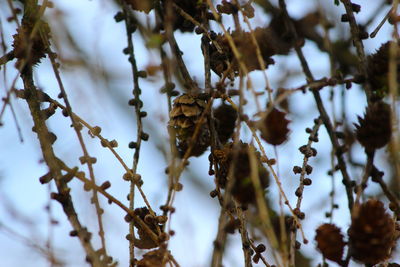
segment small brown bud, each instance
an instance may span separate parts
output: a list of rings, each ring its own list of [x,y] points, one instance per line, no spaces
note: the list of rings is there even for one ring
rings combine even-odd
[[[265,251],[266,249],[265,245],[263,244],[259,244],[256,248],[256,250],[255,248],[256,253],[261,253]]]
[[[111,187],[111,183],[108,181],[106,181],[99,187],[104,191]]]

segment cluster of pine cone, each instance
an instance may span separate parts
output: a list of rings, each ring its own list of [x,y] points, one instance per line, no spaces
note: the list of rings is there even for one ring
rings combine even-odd
[[[345,264],[343,257],[344,248],[348,244],[349,255],[356,261],[371,266],[382,262],[390,257],[392,250],[395,246],[396,241],[400,234],[399,230],[396,225],[391,215],[386,212],[382,201],[372,199],[355,208],[355,212],[353,213],[351,226],[348,230],[348,242],[344,242],[344,237],[339,228],[332,224],[322,224],[316,231],[316,238],[318,248],[324,257],[337,263],[342,266]]]

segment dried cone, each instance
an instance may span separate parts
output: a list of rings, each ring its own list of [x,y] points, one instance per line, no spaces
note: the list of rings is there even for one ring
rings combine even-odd
[[[178,138],[178,149],[182,157],[184,155],[191,144],[192,144],[190,156],[198,156],[204,153],[210,144],[210,136],[209,129],[206,122],[201,122],[200,119],[206,107],[206,102],[193,95],[183,94],[175,99],[173,107],[170,114],[169,126],[175,129],[177,140]],[[192,142],[192,137],[194,135],[196,127],[199,122],[201,125],[195,142]]]
[[[136,266],[139,267],[164,267],[168,261],[168,252],[163,248],[158,248],[160,249],[150,251],[143,255],[143,258],[139,261],[138,261]]]
[[[386,145],[390,141],[391,135],[391,110],[389,105],[381,101],[377,101],[379,102],[372,103],[366,110],[364,118],[358,117],[359,125],[355,124],[356,130],[356,136],[358,141],[365,147],[366,151],[372,151],[380,148]]]
[[[239,74],[240,67],[238,62],[225,35],[219,34],[215,37],[215,42],[210,44],[210,64],[213,71],[220,76],[226,71],[228,70],[236,76]],[[274,60],[270,57],[277,54],[287,54],[291,47],[291,45],[283,44],[279,39],[271,27],[265,28],[258,28],[253,31],[254,38],[256,39],[261,55],[261,60],[265,68],[274,63]],[[232,31],[231,36],[239,53],[240,53],[242,62],[246,65],[247,71],[260,70],[263,68],[262,67],[256,53],[257,47],[252,40],[251,32],[236,31]],[[218,50],[214,44],[216,42],[222,51]]]
[[[214,155],[217,160],[218,170],[216,177],[217,184],[222,188],[226,187],[230,167],[233,163],[233,180],[232,194],[238,202],[245,205],[251,203],[255,203],[256,197],[254,186],[251,177],[251,170],[249,154],[249,145],[245,143],[240,143],[238,149],[235,154],[233,143],[229,143],[221,150],[215,150]],[[269,175],[259,159],[259,153],[256,152],[255,157],[257,160],[258,170],[258,174],[261,184],[263,190],[268,186],[269,180]],[[234,162],[235,156],[236,160]]]
[[[289,132],[288,125],[290,121],[285,118],[286,114],[285,112],[282,112],[275,108],[273,108],[269,114],[259,121],[257,126],[261,132],[261,136],[264,140],[270,144],[275,145],[279,145],[283,143],[287,140],[287,136]]]
[[[214,116],[217,121],[217,124],[216,129],[220,142],[224,144],[225,143],[229,140],[233,134],[237,117],[237,113],[235,109],[230,105],[224,103],[218,107],[214,110]]]
[[[17,59],[16,67],[21,68],[24,66],[32,66],[40,62],[41,59],[45,57],[49,47],[50,29],[47,23],[41,20],[35,22],[32,17],[32,22],[28,20],[23,21],[22,25],[17,29],[17,34],[13,35],[14,41],[13,40],[14,55]],[[37,27],[36,33],[32,35],[32,31],[35,25],[39,25]]]
[[[388,213],[386,213],[383,203],[378,200],[370,200],[360,206],[359,209],[353,217],[351,225],[348,232],[349,238],[349,247],[351,255],[354,259],[368,265],[374,265],[389,258],[391,250],[395,244],[395,222]]]
[[[316,231],[316,235],[315,239],[317,243],[317,247],[321,252],[325,258],[341,264],[342,260],[343,251],[346,243],[343,240],[343,236],[339,228],[333,224],[324,224],[320,226]]]
[[[369,82],[371,85],[372,89],[376,94],[377,96],[382,97],[387,93],[388,89],[388,83],[389,61],[389,51],[390,47],[393,42],[389,41],[380,46],[380,48],[372,55],[368,56],[367,61],[367,70]],[[400,72],[400,56],[398,53],[397,58],[397,72]],[[399,79],[399,73],[398,76]]]

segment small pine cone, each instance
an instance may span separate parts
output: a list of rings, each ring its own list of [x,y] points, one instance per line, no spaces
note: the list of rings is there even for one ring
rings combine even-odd
[[[237,112],[231,105],[223,104],[215,109],[214,110],[214,116],[217,121],[216,131],[217,131],[218,136],[221,143],[225,144],[231,137],[234,131],[236,121],[237,117]]]
[[[229,143],[221,150],[214,151],[217,163],[219,167],[216,176],[217,183],[222,188],[226,187],[229,171],[231,164],[234,164],[233,169],[233,180],[232,194],[238,202],[245,205],[251,203],[255,203],[256,197],[254,186],[251,177],[251,171],[249,153],[249,145],[245,143],[240,143],[238,149],[235,154],[233,143]],[[259,153],[256,152],[255,156],[258,162],[258,174],[263,190],[269,185],[269,176],[268,172],[264,167],[259,159]],[[234,161],[234,156],[237,159]]]
[[[386,213],[383,203],[378,200],[368,200],[366,203],[362,204],[353,216],[351,225],[348,232],[349,238],[349,247],[351,255],[354,259],[368,265],[374,265],[389,258],[391,250],[395,244],[395,225],[394,221],[388,213]]]
[[[336,225],[332,224],[324,224],[320,226],[316,231],[316,235],[315,239],[317,242],[317,246],[319,250],[320,250],[324,257],[335,262],[339,264],[342,262],[342,257],[344,249],[346,243],[343,240],[343,236],[340,230]]]
[[[184,94],[175,99],[173,107],[170,114],[169,126],[175,130],[178,141],[178,148],[182,156],[184,155],[188,148],[192,143],[191,139],[195,132],[196,126],[199,123],[203,123],[200,127],[200,131],[197,135],[197,139],[193,143],[190,156],[199,156],[207,149],[210,143],[210,135],[207,123],[200,121],[201,116],[205,109],[206,105],[205,101],[192,95]]]
[[[387,76],[389,69],[389,51],[390,47],[393,42],[389,41],[380,46],[380,48],[372,55],[368,56],[367,61],[367,70],[369,82],[372,86],[372,90],[376,92],[378,96],[384,97],[383,93],[387,93],[388,89],[388,81]],[[397,60],[398,64],[397,71],[398,73],[400,70],[400,65],[399,67],[400,59],[400,55],[398,55]]]
[[[222,50],[217,49],[214,44],[210,43],[209,52],[210,50],[210,66],[213,71],[220,76],[227,70],[229,69],[234,76],[239,75],[240,66],[232,50],[228,40],[224,34],[218,34],[214,40]],[[276,42],[276,34],[269,28],[263,28],[257,27],[253,32],[254,37],[257,41],[263,63],[265,68],[274,63],[273,59],[270,57],[276,54],[287,54],[290,48],[286,49],[280,42]],[[250,32],[236,31],[232,31],[231,36],[238,50],[241,55],[241,59],[246,66],[247,71],[260,70],[262,69],[258,58],[255,52],[257,48],[252,41],[252,37]],[[267,42],[264,40],[270,40]]]
[[[291,122],[285,118],[286,113],[280,111],[273,107],[272,111],[259,121],[258,121],[257,125],[261,133],[261,137],[268,143],[274,145],[279,145],[283,143],[287,140],[287,136],[289,132],[288,125]]]
[[[37,22],[37,29],[36,33],[31,37],[32,29],[33,31],[34,24],[28,23],[23,23],[17,30],[17,34],[13,35],[14,41],[13,40],[14,55],[17,59],[16,67],[21,68],[23,63],[25,67],[26,66],[32,66],[40,62],[41,59],[45,57],[49,47],[50,29],[47,23],[41,20]]]
[[[142,259],[137,262],[136,266],[139,267],[163,267],[167,264],[164,264],[169,260],[165,258],[169,257],[168,256],[168,251],[164,248],[160,248],[155,250],[150,251],[143,255]]]
[[[358,117],[359,125],[355,124],[356,130],[356,136],[358,141],[364,146],[367,151],[372,151],[380,148],[386,145],[390,141],[392,129],[391,122],[391,110],[389,105],[381,101],[373,103],[366,109],[366,113],[364,118]]]

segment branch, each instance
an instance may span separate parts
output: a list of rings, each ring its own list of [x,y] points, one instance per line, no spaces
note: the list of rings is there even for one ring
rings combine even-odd
[[[14,51],[13,50],[0,57],[0,66],[5,64],[14,59],[15,58],[14,53]]]
[[[330,138],[332,145],[336,152],[336,156],[338,161],[338,165],[341,171],[343,178],[342,182],[345,186],[348,199],[348,206],[350,211],[352,210],[354,201],[352,187],[352,181],[347,171],[346,163],[343,157],[343,147],[339,143],[337,136],[326,110],[323,104],[320,94],[318,90],[312,89],[313,95],[322,120],[324,124]],[[297,54],[304,72],[307,78],[308,82],[313,82],[314,78],[310,70],[307,62],[300,46],[295,45],[295,50]],[[284,13],[286,21],[287,21],[290,29],[296,40],[298,40],[298,36],[293,24],[290,18],[286,8],[286,4],[284,0],[279,0],[280,7]]]
[[[62,179],[61,168],[53,150],[52,144],[49,137],[53,135],[48,130],[40,109],[40,101],[38,97],[38,91],[33,82],[32,75],[32,68],[27,66],[21,76],[24,84],[26,100],[28,104],[34,123],[35,130],[39,140],[44,160],[49,168],[51,176],[55,179],[58,192],[58,194],[52,196],[58,199],[63,208],[65,214],[70,222],[72,227],[76,233],[83,247],[92,266],[107,266],[100,260],[99,256],[94,249],[90,241],[90,234],[85,227],[82,226],[79,220],[70,195],[70,189]]]

